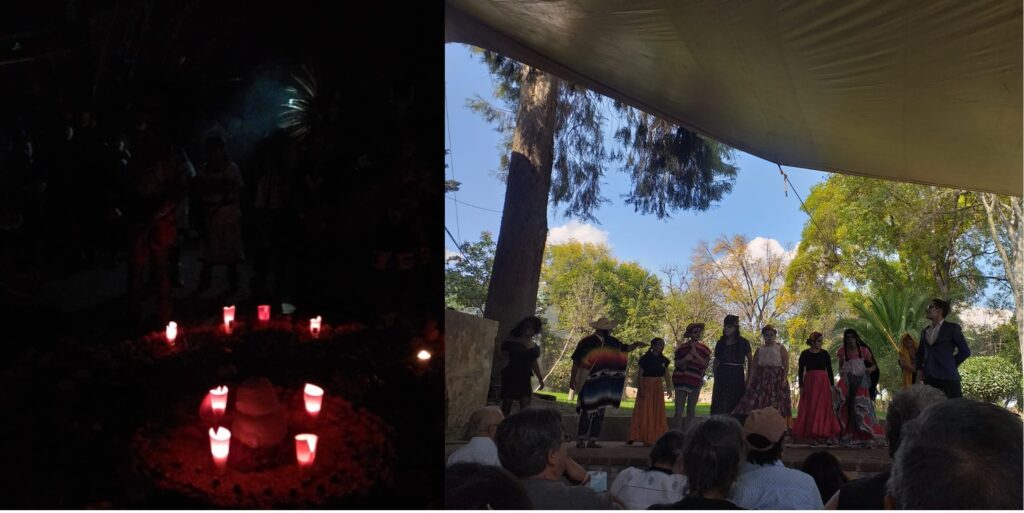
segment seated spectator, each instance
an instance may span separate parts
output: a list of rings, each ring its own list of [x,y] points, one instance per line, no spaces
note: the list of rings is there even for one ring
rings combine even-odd
[[[511,510],[534,509],[524,487],[512,474],[498,466],[475,463],[456,463],[447,467],[445,473],[445,509],[456,510]]]
[[[1024,510],[1024,494],[1021,487],[1024,482],[1024,427],[1020,417],[1001,407],[987,403],[958,398],[944,401],[927,408],[915,419],[903,427],[902,441],[896,453],[887,487],[886,507],[892,509],[983,509]]]
[[[521,480],[535,508],[540,509],[613,509],[614,504],[609,495],[597,492],[585,486],[577,486],[586,483],[589,477],[581,467],[568,458],[567,450],[562,441],[569,440],[563,430],[561,413],[555,409],[530,407],[513,414],[499,425],[495,437],[499,458],[502,466]],[[575,486],[567,484],[566,479],[572,482]]]
[[[886,423],[886,432],[889,456],[893,457],[900,446],[902,428],[906,423],[920,415],[927,408],[947,399],[940,390],[924,384],[914,384],[899,392],[894,396],[887,410]],[[824,509],[884,510],[885,487],[890,475],[890,470],[868,477],[855,480],[843,485],[828,501]]]
[[[620,501],[629,509],[647,509],[650,505],[676,502],[682,498],[687,479],[673,470],[681,454],[685,436],[681,431],[671,430],[661,435],[652,446],[649,457],[650,466],[646,469],[630,467],[619,472],[610,489],[611,494]]]
[[[803,464],[801,470],[811,476],[816,484],[823,502],[827,501],[838,491],[841,486],[849,481],[842,468],[838,459],[827,451],[818,451],[808,455]]]
[[[743,433],[748,446],[747,459],[729,499],[737,505],[747,509],[823,509],[821,497],[813,478],[804,472],[785,467],[781,460],[784,448],[784,436],[787,429],[786,421],[774,407],[768,407],[750,412],[743,425]]]
[[[729,509],[744,509],[724,499],[738,476],[741,466],[745,459],[746,447],[743,437],[743,428],[737,420],[727,416],[715,415],[691,427],[685,443],[678,464],[682,472],[686,474],[688,482],[687,496],[680,501],[670,504],[658,504],[648,509],[677,509],[692,510]]]
[[[453,452],[448,458],[447,465],[463,462],[475,462],[487,465],[501,466],[494,441],[494,435],[499,424],[504,420],[504,416],[499,408],[491,406],[478,409],[471,416],[466,429],[466,438],[470,439],[469,443]]]

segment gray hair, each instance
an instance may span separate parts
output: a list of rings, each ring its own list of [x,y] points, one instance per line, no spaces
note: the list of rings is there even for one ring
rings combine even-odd
[[[928,407],[946,400],[943,392],[931,386],[919,383],[911,386],[895,394],[887,410],[886,423],[886,434],[888,441],[890,458],[894,456],[900,445],[901,435],[904,424],[917,417]]]
[[[497,426],[502,420],[494,421],[496,419],[503,419],[504,416],[499,408],[494,406],[488,406],[479,409],[473,412],[466,427],[464,438],[469,439],[478,436],[491,427]]]
[[[968,399],[950,399],[927,408],[920,416],[903,426],[902,442],[896,453],[886,491],[895,502],[897,509],[993,509],[1024,510],[1024,495],[1020,486],[1024,479],[1024,426],[1020,417],[998,406]]]

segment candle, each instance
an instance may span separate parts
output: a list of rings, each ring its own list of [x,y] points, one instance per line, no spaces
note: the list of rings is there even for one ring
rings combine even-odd
[[[417,354],[417,358],[421,361],[425,362],[431,358],[431,353],[426,350],[422,350]]]
[[[310,332],[314,338],[318,338],[321,328],[321,320],[322,320],[321,316],[319,316],[310,319]]]
[[[211,397],[211,406],[213,413],[219,415],[225,413],[226,409],[228,392],[228,387],[224,386],[220,386],[209,391]]]
[[[211,453],[215,463],[219,469],[224,469],[229,455],[231,434],[228,429],[221,427],[217,427],[215,431],[214,427],[209,429],[210,447]]]
[[[229,334],[231,333],[235,317],[235,313],[236,309],[234,305],[223,307],[223,316],[224,326],[225,332]]]
[[[296,448],[296,457],[300,468],[306,468],[311,466],[315,460],[316,448],[318,436],[314,434],[303,433],[295,436]]]
[[[307,383],[304,389],[304,395],[305,407],[308,413],[315,417],[321,411],[324,392],[321,387]]]
[[[177,333],[177,325],[175,321],[170,321],[167,326],[165,332],[166,339],[169,345],[174,346]]]
[[[262,322],[267,322],[270,318],[270,305],[258,305],[258,320]]]

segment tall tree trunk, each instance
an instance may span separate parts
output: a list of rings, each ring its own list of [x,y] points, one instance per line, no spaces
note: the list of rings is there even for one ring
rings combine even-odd
[[[986,219],[994,243],[1004,265],[1004,271],[1010,283],[1015,303],[1015,313],[1018,330],[1019,348],[1022,355],[1022,370],[1024,368],[1024,333],[1024,198],[1010,198],[1008,207],[1001,204],[999,197],[989,193],[979,193],[986,212]],[[1001,233],[1008,235],[1009,248],[1005,246],[1002,241]]]
[[[530,76],[523,78],[511,150],[502,220],[496,247],[484,316],[499,322],[491,377],[490,398],[496,399],[495,392],[500,382],[500,372],[506,361],[499,347],[517,321],[535,313],[540,276],[547,233],[547,207],[551,183],[556,114],[559,81],[554,77],[524,65],[523,73]]]

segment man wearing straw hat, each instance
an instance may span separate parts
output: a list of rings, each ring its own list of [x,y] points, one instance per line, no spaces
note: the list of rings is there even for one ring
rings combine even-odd
[[[624,386],[628,361],[628,352],[647,345],[643,343],[625,344],[609,334],[617,323],[603,316],[590,324],[596,331],[579,341],[572,357],[573,364],[570,376],[570,387],[577,392],[577,409],[579,420],[577,448],[597,448],[601,447],[596,441],[601,431],[605,410],[607,406],[619,407]]]

